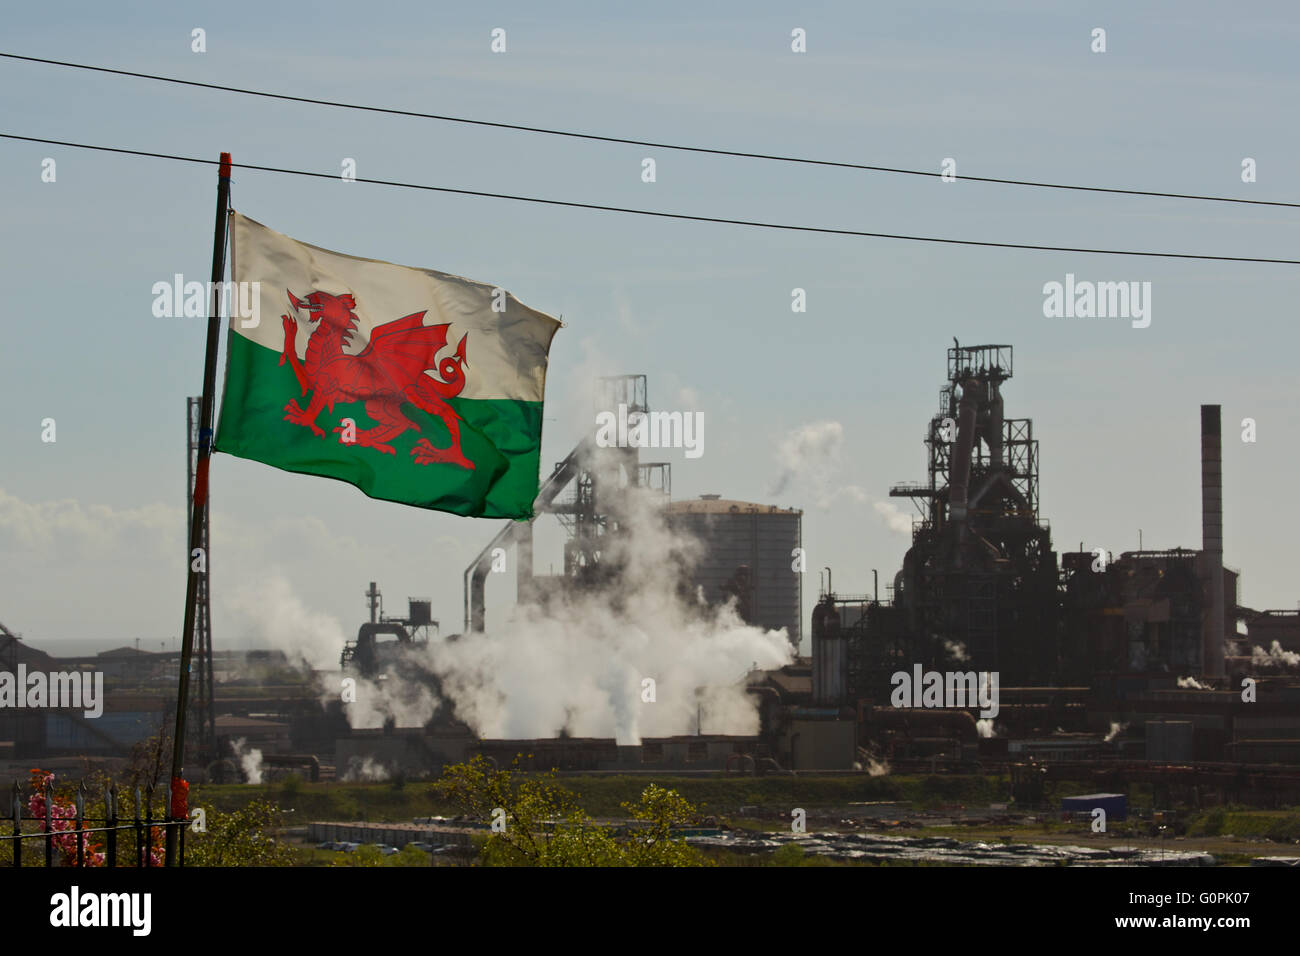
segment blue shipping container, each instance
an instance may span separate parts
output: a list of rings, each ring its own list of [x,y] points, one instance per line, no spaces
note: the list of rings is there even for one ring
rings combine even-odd
[[[1125,794],[1113,794],[1099,793],[1094,794],[1066,797],[1062,802],[1062,810],[1072,812],[1089,812],[1098,807],[1102,808],[1105,812],[1107,821],[1124,821],[1127,817],[1127,799]]]

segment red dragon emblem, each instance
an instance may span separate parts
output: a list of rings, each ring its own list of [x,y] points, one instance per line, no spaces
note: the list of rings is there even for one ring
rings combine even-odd
[[[408,429],[419,431],[419,426],[402,414],[401,406],[407,402],[444,421],[453,440],[450,448],[437,448],[426,437],[419,440],[411,452],[416,464],[450,463],[472,470],[476,467],[461,451],[460,418],[445,400],[459,395],[465,384],[466,339],[463,335],[454,354],[437,361],[437,353],[447,345],[448,324],[424,326],[425,312],[414,313],[373,328],[367,348],[354,355],[343,352],[358,324],[353,296],[314,291],[300,299],[286,290],[294,310],[308,310],[310,328],[304,361],[298,358],[296,348],[298,319],[282,314],[285,337],[280,363],[289,362],[304,396],[312,389],[312,396],[306,410],[291,400],[284,408],[284,420],[309,428],[319,437],[326,433],[315,421],[323,407],[332,411],[335,404],[364,400],[367,415],[378,424],[373,428],[355,431],[355,441],[347,441],[340,433],[340,443],[354,444],[394,455],[396,450],[388,442]],[[443,377],[441,381],[424,373],[434,369]],[[345,433],[344,426],[336,426],[333,432]]]

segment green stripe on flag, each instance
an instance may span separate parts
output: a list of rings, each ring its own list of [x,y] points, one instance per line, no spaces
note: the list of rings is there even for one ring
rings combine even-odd
[[[370,497],[488,519],[530,517],[537,492],[543,407],[541,402],[452,398],[446,402],[461,418],[461,451],[477,466],[473,471],[449,463],[417,464],[410,451],[422,437],[441,449],[451,444],[450,434],[441,420],[408,402],[400,410],[421,429],[405,431],[389,441],[396,454],[387,454],[373,448],[341,444],[334,428],[350,417],[359,432],[375,425],[360,401],[339,404],[322,410],[315,423],[327,433],[320,438],[304,427],[284,420],[284,407],[291,399],[305,408],[311,395],[302,396],[291,368],[279,365],[281,354],[231,333],[220,419],[214,450],[267,464],[283,470],[332,478],[354,485]]]

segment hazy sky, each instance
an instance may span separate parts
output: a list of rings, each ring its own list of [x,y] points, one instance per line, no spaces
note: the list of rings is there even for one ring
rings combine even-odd
[[[1297,447],[1295,329],[1300,267],[942,246],[647,218],[236,170],[233,207],[290,236],[341,252],[441,270],[502,285],[530,306],[565,318],[551,350],[543,471],[593,424],[586,388],[595,375],[646,372],[652,407],[705,414],[703,457],[671,452],[675,498],[708,493],[805,509],[806,609],[816,600],[816,567],[833,566],[837,591],[869,591],[872,567],[892,581],[909,538],[881,507],[891,483],[925,478],[923,434],[936,404],[951,340],[1014,344],[1015,376],[1004,389],[1009,417],[1032,417],[1042,449],[1041,503],[1058,549],[1109,548],[1200,546],[1199,403],[1224,405],[1225,561],[1241,569],[1244,604],[1294,608]],[[217,5],[50,3],[8,9],[0,50],[314,97],[650,140],[933,170],[951,156],[962,174],[1296,201],[1299,18],[1290,3],[1028,3],[770,4],[311,4],[292,14],[281,4],[231,2]],[[100,641],[156,649],[180,632],[184,590],[184,398],[200,391],[205,320],[153,317],[153,283],[209,276],[216,175],[211,167],[0,140],[0,244],[4,297],[0,335],[0,620],[37,646],[65,652]],[[359,176],[721,217],[1007,242],[1297,258],[1295,210],[1045,190],[708,156],[353,112],[0,59],[2,132],[95,144],[335,173],[352,157]],[[271,627],[354,634],[372,578],[397,612],[407,596],[430,596],[447,632],[461,630],[462,572],[498,525],[373,501],[351,487],[218,455],[212,467],[214,631],[218,648],[268,643]],[[1151,282],[1151,326],[1136,330],[1126,318],[1044,318],[1043,286],[1070,273],[1080,280]],[[489,617],[514,595],[512,575],[489,580]],[[1240,441],[1242,418],[1257,420],[1258,442]],[[506,30],[506,53],[491,53],[491,30]],[[791,52],[792,29],[806,30],[807,53]],[[1256,160],[1258,182],[1242,183],[1243,158]],[[1091,52],[1093,28],[1106,29],[1106,53]],[[807,312],[792,312],[792,289],[806,289]],[[642,182],[643,158],[656,159],[657,182]],[[206,30],[206,53],[191,52],[193,29]],[[44,418],[56,419],[57,441],[41,442]],[[56,160],[56,182],[41,181],[43,158]],[[560,559],[554,534],[537,567]]]

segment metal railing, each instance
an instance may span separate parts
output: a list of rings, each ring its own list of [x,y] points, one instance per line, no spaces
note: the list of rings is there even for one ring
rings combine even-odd
[[[154,786],[134,789],[134,808],[131,817],[123,818],[119,813],[119,794],[115,783],[106,787],[103,797],[103,817],[86,816],[88,789],[83,780],[76,791],[70,816],[66,804],[56,804],[53,785],[47,783],[32,794],[40,793],[43,799],[40,813],[24,803],[22,786],[14,782],[10,811],[10,833],[0,835],[0,852],[7,845],[10,851],[9,865],[16,867],[25,866],[24,841],[43,841],[43,865],[47,867],[59,865],[82,867],[102,865],[108,867],[126,866],[149,867],[162,865],[167,828],[178,828],[179,864],[184,867],[185,835],[189,823],[188,819],[173,819],[165,813],[165,803],[159,816],[154,816]],[[119,834],[126,834],[128,851],[125,865],[119,862]],[[103,848],[95,841],[98,834],[103,834]],[[25,865],[42,865],[39,861]]]

